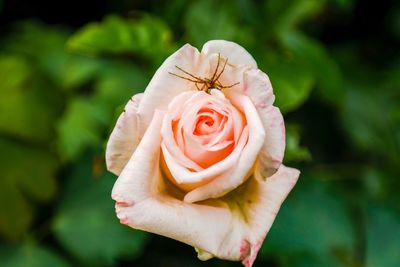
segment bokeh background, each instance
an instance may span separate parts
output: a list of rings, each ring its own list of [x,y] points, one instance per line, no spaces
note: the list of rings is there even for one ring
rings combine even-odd
[[[104,266],[196,267],[205,266],[239,266],[241,264],[216,260],[200,262],[192,248],[170,239],[133,230],[120,224],[115,216],[110,192],[116,177],[105,171],[104,150],[107,138],[123,106],[133,94],[143,91],[156,69],[167,56],[187,41],[199,48],[209,39],[224,39],[236,41],[250,51],[262,69],[271,77],[278,105],[284,114],[287,125],[287,145],[285,163],[303,170],[299,182],[284,204],[265,242],[254,266],[329,267],[334,266],[365,267],[399,267],[400,261],[400,1],[308,0],[226,0],[170,1],[142,0],[54,1],[0,0],[0,266],[13,267]]]

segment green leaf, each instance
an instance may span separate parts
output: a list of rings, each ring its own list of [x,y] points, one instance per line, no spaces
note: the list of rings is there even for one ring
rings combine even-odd
[[[95,93],[93,99],[110,112],[113,112],[118,106],[126,104],[133,95],[144,91],[145,88],[151,77],[141,69],[138,66],[121,61],[117,61],[113,62],[109,62],[103,70],[95,86]]]
[[[343,79],[340,71],[337,65],[324,48],[324,47],[317,42],[300,33],[291,31],[280,33],[280,39],[286,48],[297,57],[301,59],[305,68],[310,69],[313,75],[316,79],[317,91],[322,98],[332,103],[338,104],[342,104],[345,90],[344,89]]]
[[[366,267],[395,267],[400,266],[399,248],[400,246],[400,216],[387,208],[381,207],[376,204],[370,204],[367,209],[366,241],[367,245],[366,254]]]
[[[157,18],[149,16],[144,16],[138,21],[123,19],[117,16],[109,16],[99,23],[91,23],[82,28],[69,39],[67,43],[68,49],[74,52],[92,55],[107,54],[123,54],[127,53],[145,57],[158,61],[170,53],[172,48],[171,41],[171,33],[166,24]]]
[[[353,83],[349,89],[345,102],[345,107],[343,111],[342,116],[345,128],[355,144],[364,150],[372,152],[370,156],[379,155],[394,166],[399,166],[400,162],[400,117],[395,113],[400,114],[397,99],[400,99],[400,94],[386,92],[382,84],[380,90],[376,91],[374,84],[367,85]],[[375,85],[378,86],[378,82]]]
[[[233,40],[237,41],[243,45],[250,43],[254,39],[249,29],[240,24],[232,8],[232,3],[226,4],[223,2],[218,2],[207,0],[202,0],[200,1],[196,1],[191,4],[184,18],[184,25],[186,32],[186,39],[188,39],[190,43],[199,48],[206,42],[210,40],[217,39]]]
[[[321,255],[312,255],[305,253],[300,253],[298,254],[291,254],[291,255],[284,258],[282,264],[283,267],[333,267],[344,266],[338,260],[331,256]]]
[[[0,99],[0,131],[17,136],[30,141],[47,141],[53,137],[54,133],[53,124],[60,112],[61,106],[61,96],[55,91],[49,88],[33,71],[30,64],[21,56],[0,56],[0,80],[2,81],[0,85],[0,93],[2,96]]]
[[[66,61],[62,72],[62,76],[60,80],[61,84],[63,88],[72,89],[76,89],[80,86],[85,85],[92,80],[100,75],[100,72],[105,66],[104,62],[100,60],[84,56],[78,55],[73,55]]]
[[[350,220],[346,210],[346,203],[342,195],[335,191],[331,190],[328,183],[315,180],[306,174],[302,174],[298,183],[293,191],[283,205],[265,241],[261,251],[261,255],[274,255],[278,254],[281,258],[286,258],[297,253],[305,253],[319,257],[333,257],[332,252],[347,252],[351,251],[354,241],[354,237]]]
[[[58,150],[63,159],[67,160],[71,160],[80,156],[80,155],[86,148],[90,147],[99,146],[101,143],[101,137],[102,131],[107,124],[112,119],[112,114],[105,109],[91,98],[78,97],[69,101],[69,102],[64,115],[60,120],[57,128],[59,136],[58,143]]]
[[[272,28],[273,27],[276,34],[279,34],[288,30],[292,30],[294,28],[300,23],[306,19],[320,12],[322,8],[325,1],[317,0],[275,0],[271,1],[266,1],[265,8],[266,14],[265,16]]]
[[[100,147],[104,135],[106,131],[111,125],[116,108],[127,103],[130,98],[135,94],[143,91],[148,81],[149,76],[135,65],[121,60],[110,60],[101,62],[101,67],[95,71],[98,77],[94,85],[94,90],[89,96],[72,98],[68,103],[64,114],[58,124],[58,131],[59,135],[58,144],[59,151],[64,160],[72,160],[78,157],[89,147]]]
[[[3,151],[0,161],[0,168],[2,172],[0,180],[0,234],[11,240],[15,240],[19,238],[26,232],[32,221],[33,216],[31,199],[44,202],[49,200],[54,196],[56,189],[56,183],[54,179],[57,163],[53,156],[47,152],[10,142],[0,138],[0,151]]]
[[[204,0],[202,1],[198,1],[192,4],[186,14],[184,21],[187,37],[193,45],[200,47],[209,40],[216,39],[222,39],[231,40],[234,38],[236,30],[235,27],[235,23],[232,16],[231,17],[226,9],[216,8],[217,4],[211,1]],[[211,20],[206,14],[210,14],[210,10],[213,10],[213,15]]]
[[[2,249],[0,253],[0,261],[2,264],[2,266],[13,267],[66,267],[70,266],[67,262],[60,257],[49,249],[31,244],[26,244],[16,247],[7,247]]]
[[[295,57],[287,57],[277,54],[275,55],[271,53],[266,56],[264,61],[260,62],[261,67],[269,76],[273,86],[276,97],[275,105],[279,107],[282,112],[288,112],[296,109],[304,103],[308,98],[312,90],[315,81],[312,73],[309,69],[305,68],[302,59]]]
[[[56,215],[53,221],[53,227],[56,237],[67,250],[80,260],[92,266],[99,266],[110,265],[117,259],[123,257],[135,257],[139,256],[143,249],[146,241],[147,233],[136,231],[120,224],[115,214],[114,203],[110,196],[112,187],[115,180],[112,174],[104,173],[99,177],[93,176],[92,171],[91,161],[86,158],[79,161],[82,162],[71,174],[62,199]]]
[[[293,125],[287,125],[286,128],[286,140],[285,159],[284,157],[285,162],[298,161],[309,161],[311,160],[311,156],[310,152],[307,148],[300,146],[300,132],[299,127],[297,127]]]
[[[67,73],[65,73],[64,68],[65,65],[71,57],[65,50],[65,43],[69,35],[69,31],[59,26],[53,27],[34,21],[28,21],[30,20],[21,22],[15,24],[13,28],[14,31],[5,39],[5,48],[7,52],[18,54],[34,65],[37,71],[52,79],[55,84],[59,83]]]
[[[53,89],[66,89],[70,90],[77,89],[81,86],[84,85],[93,79],[103,67],[103,61],[98,59],[67,53],[65,45],[70,34],[68,30],[58,26],[56,27],[43,24],[33,21],[22,21],[13,26],[14,31],[6,38],[4,43],[5,49],[8,53],[16,54],[28,62],[30,69],[34,69],[36,73],[40,74],[42,79],[46,79],[47,82],[52,82],[47,86]]]

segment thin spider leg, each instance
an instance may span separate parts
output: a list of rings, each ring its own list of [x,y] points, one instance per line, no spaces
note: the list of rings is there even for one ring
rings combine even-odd
[[[204,87],[206,86],[206,83],[203,83],[203,86],[201,87],[201,91],[204,91]]]
[[[224,86],[218,81],[215,81],[214,84],[215,87],[219,89]]]
[[[218,59],[216,68],[213,75],[211,79],[211,81],[213,81],[217,73],[219,67],[220,61],[220,53],[218,53]]]
[[[195,80],[182,76],[179,75],[171,72],[167,72],[170,74],[183,79],[196,83],[198,83],[202,81]]]
[[[224,71],[228,61],[228,59],[225,60],[227,61],[225,61],[222,69],[220,73],[219,73],[215,79],[216,82],[220,77]]]
[[[218,80],[214,82],[214,86],[215,84],[218,88],[223,87],[223,86]]]
[[[230,88],[236,85],[240,84],[240,82],[237,82],[233,84],[228,86],[221,86],[220,89],[223,89]]]
[[[195,82],[196,89],[197,88],[200,92],[201,89],[199,87],[197,82]]]
[[[200,78],[195,76],[192,74],[188,72],[177,66],[175,66],[177,69],[190,76],[193,78],[194,78],[200,81],[202,81],[204,80]]]
[[[204,80],[205,82],[212,83],[212,80],[208,79],[209,78],[204,78]]]

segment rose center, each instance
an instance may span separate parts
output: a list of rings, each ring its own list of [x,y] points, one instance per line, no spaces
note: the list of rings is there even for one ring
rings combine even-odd
[[[172,116],[170,121],[171,131],[174,141],[178,149],[182,152],[182,156],[192,162],[199,168],[207,168],[226,158],[234,149],[241,135],[244,125],[244,120],[242,115],[219,90],[212,90],[210,95],[202,91],[198,92],[183,94],[175,98],[169,107],[169,111]]]
[[[214,111],[213,111],[211,116],[209,113],[204,114],[206,113],[203,112],[199,114],[198,114],[194,129],[193,134],[198,136],[207,135],[211,134],[217,131],[220,127],[219,127],[222,122],[223,118],[223,116]]]

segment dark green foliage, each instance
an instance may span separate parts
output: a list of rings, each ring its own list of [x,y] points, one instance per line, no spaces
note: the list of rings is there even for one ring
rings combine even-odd
[[[134,231],[127,227],[120,224],[115,216],[114,204],[110,199],[110,194],[114,181],[113,175],[104,172],[99,176],[94,175],[90,158],[83,158],[78,166],[71,173],[68,178],[68,182],[65,186],[63,194],[52,223],[54,232],[56,237],[65,248],[78,259],[89,265],[104,266],[112,265],[116,259],[121,257],[130,258],[137,257],[143,251],[147,234],[139,231]]]
[[[254,266],[310,267],[314,266],[379,267],[400,267],[400,213],[398,189],[400,185],[400,110],[399,3],[369,6],[365,1],[341,0],[275,0],[121,1],[117,4],[109,1],[106,15],[101,19],[92,14],[85,15],[87,23],[79,27],[48,23],[47,16],[31,14],[29,20],[16,19],[8,22],[6,16],[14,3],[0,0],[0,16],[7,22],[1,25],[0,50],[0,265],[9,267],[124,266],[237,266],[241,264],[215,260],[204,263],[198,261],[191,249],[174,241],[130,229],[119,224],[110,195],[115,177],[104,170],[104,149],[108,136],[122,108],[132,95],[143,91],[157,68],[165,58],[186,42],[200,48],[209,39],[226,39],[240,43],[254,56],[260,68],[270,76],[276,96],[276,104],[285,115],[287,139],[285,163],[303,170],[298,184],[283,205]]]
[[[55,155],[45,150],[25,147],[19,144],[4,139],[0,139],[0,151],[2,151],[2,157],[0,163],[1,174],[0,185],[0,235],[10,240],[17,240],[21,238],[28,229],[32,221],[34,212],[33,207],[34,201],[42,202],[46,202],[52,199],[56,192],[56,183],[54,175],[58,164]]]
[[[72,266],[63,259],[58,255],[54,253],[51,249],[32,244],[28,242],[28,243],[17,246],[3,247],[0,253],[0,257],[2,260],[2,265],[9,267],[67,267]]]
[[[293,263],[302,266],[304,260],[303,255],[309,255],[317,259],[332,261],[340,261],[342,254],[347,254],[351,255],[353,251],[354,237],[349,211],[343,194],[332,189],[335,183],[331,182],[318,180],[306,173],[302,173],[302,180],[295,189],[284,204],[276,221],[272,228],[260,254],[267,257],[274,255],[279,257],[283,263],[290,262],[290,267]],[[288,255],[297,255],[301,255],[297,259],[288,257]]]

